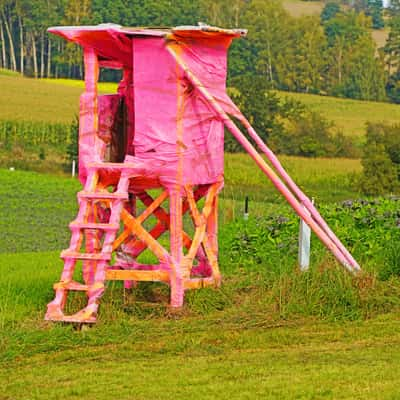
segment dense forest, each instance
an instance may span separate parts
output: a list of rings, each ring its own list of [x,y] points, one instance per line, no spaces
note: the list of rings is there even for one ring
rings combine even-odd
[[[321,16],[292,17],[285,11],[280,0],[96,0],[0,0],[0,68],[7,68],[31,77],[57,77],[82,78],[81,52],[77,47],[47,34],[46,28],[56,25],[79,25],[112,22],[127,26],[171,26],[183,24],[195,24],[199,21],[225,27],[241,27],[249,29],[248,38],[237,41],[232,45],[229,69],[231,79],[245,75],[262,76],[269,88],[300,92],[325,94],[369,100],[387,101],[400,101],[400,17],[398,0],[393,1],[391,9],[383,15],[381,0],[353,0],[337,2],[327,2]],[[371,34],[371,28],[382,28],[385,24],[390,30],[389,38],[385,47],[378,50]],[[113,77],[110,73],[102,76],[109,79]]]

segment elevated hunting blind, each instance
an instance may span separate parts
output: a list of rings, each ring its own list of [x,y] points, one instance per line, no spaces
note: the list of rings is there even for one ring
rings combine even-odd
[[[84,189],[78,193],[79,213],[70,226],[72,234],[69,248],[60,254],[65,263],[60,282],[54,284],[55,298],[48,306],[46,320],[85,323],[95,323],[100,300],[107,280],[122,280],[127,288],[140,281],[160,281],[170,285],[171,307],[182,307],[185,290],[221,285],[221,277],[218,265],[217,221],[218,217],[218,195],[224,183],[224,127],[230,131],[295,210],[343,265],[352,272],[360,269],[357,263],[329,228],[311,202],[294,183],[271,151],[260,138],[226,93],[227,51],[233,39],[246,35],[244,30],[228,30],[202,25],[160,29],[124,28],[117,25],[106,24],[98,26],[62,27],[49,28],[50,32],[83,46],[85,72],[85,89],[80,101],[79,146],[79,177]],[[124,75],[115,95],[98,95],[97,85],[100,67],[120,69]],[[69,291],[84,291],[87,296],[87,306],[70,316],[64,312]],[[230,115],[240,121],[248,134],[270,161],[269,165],[232,121]],[[151,265],[138,261],[144,251],[153,253],[159,261]],[[184,231],[183,217],[188,212],[194,227],[192,235]],[[78,282],[74,275],[78,260],[82,262],[82,283]],[[138,201],[146,208],[139,213]],[[148,228],[150,221],[156,221]]]

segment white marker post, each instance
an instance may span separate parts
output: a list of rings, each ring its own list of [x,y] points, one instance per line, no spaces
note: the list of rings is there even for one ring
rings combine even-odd
[[[76,173],[76,162],[74,158],[72,161],[72,171],[71,173],[72,177],[75,177]]]
[[[244,218],[244,220],[247,221],[249,217],[249,199],[247,195],[245,198]]]
[[[311,233],[311,229],[301,218],[300,222],[299,233],[299,243],[298,260],[301,272],[308,271],[310,264],[310,255]],[[314,199],[312,199],[312,203],[314,204]]]

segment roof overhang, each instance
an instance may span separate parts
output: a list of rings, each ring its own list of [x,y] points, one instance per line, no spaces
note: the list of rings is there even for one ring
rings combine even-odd
[[[131,36],[143,36],[162,37],[169,38],[173,37],[190,38],[202,38],[212,40],[227,38],[231,39],[247,35],[247,30],[241,29],[225,29],[202,24],[198,26],[179,26],[172,28],[152,28],[130,27],[123,27],[119,25],[106,23],[94,26],[68,26],[52,27],[48,29],[48,32],[62,37],[69,41],[74,42],[84,47],[89,47],[94,48],[100,57],[100,65],[113,68],[119,68],[130,65],[132,59]]]

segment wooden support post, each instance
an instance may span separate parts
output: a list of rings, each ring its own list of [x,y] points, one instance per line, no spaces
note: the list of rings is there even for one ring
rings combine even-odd
[[[174,265],[171,265],[170,285],[171,291],[171,307],[180,307],[183,305],[184,295],[184,287],[182,265],[183,253],[182,244],[183,246],[182,235],[182,202],[181,191],[177,188],[169,192],[170,200],[170,247],[171,261]]]
[[[87,175],[87,164],[91,162],[99,162],[103,159],[105,151],[105,144],[98,136],[98,92],[97,85],[99,77],[99,64],[97,55],[93,48],[84,48],[85,80],[85,90],[80,99],[79,141],[79,177],[81,182],[84,183]]]

